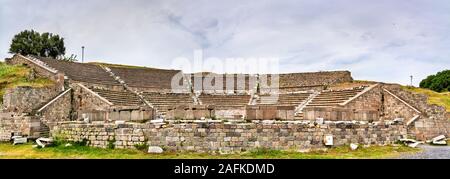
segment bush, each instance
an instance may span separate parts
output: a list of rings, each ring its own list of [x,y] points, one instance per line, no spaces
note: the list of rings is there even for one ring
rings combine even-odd
[[[431,75],[429,76],[425,79],[420,82],[420,86],[421,88],[425,88],[438,92],[450,91],[450,70],[445,70],[440,72],[439,72],[435,75]]]
[[[110,140],[108,140],[108,143],[107,148],[110,149],[114,149],[115,148],[115,144],[116,140],[114,139]]]
[[[149,147],[150,146],[146,143],[148,142],[143,142],[145,143],[135,144],[134,146],[136,149],[142,151],[147,152],[147,151]]]

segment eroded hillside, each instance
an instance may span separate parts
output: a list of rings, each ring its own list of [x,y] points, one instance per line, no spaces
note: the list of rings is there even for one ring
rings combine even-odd
[[[3,100],[3,96],[7,88],[12,88],[22,86],[37,87],[35,88],[45,87],[53,85],[52,81],[48,79],[40,77],[36,77],[35,75],[30,68],[20,65],[9,65],[5,63],[1,62],[0,63],[0,104]]]

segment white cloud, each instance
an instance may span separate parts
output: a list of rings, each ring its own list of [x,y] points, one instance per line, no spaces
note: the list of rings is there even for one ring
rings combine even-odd
[[[418,85],[418,80],[438,71],[450,68],[450,20],[450,4],[445,0],[428,1],[424,0],[394,1],[327,0],[307,1],[288,0],[284,1],[194,1],[67,1],[44,1],[0,0],[0,58],[10,56],[7,52],[12,36],[21,30],[32,29],[57,33],[66,38],[67,53],[80,55],[80,46],[86,46],[86,58],[90,60],[101,60],[106,62],[131,64],[165,68],[170,68],[172,59],[181,56],[193,58],[193,51],[202,47],[206,57],[279,57],[281,61],[280,71],[285,72],[293,72],[327,70],[351,70],[356,79],[362,79],[401,83],[405,84],[409,83],[409,75],[414,75]]]

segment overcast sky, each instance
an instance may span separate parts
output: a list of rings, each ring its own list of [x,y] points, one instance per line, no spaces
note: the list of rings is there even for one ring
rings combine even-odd
[[[52,32],[65,37],[66,55],[75,54],[81,59],[81,46],[86,46],[86,61],[97,61],[165,68],[171,68],[171,61],[177,57],[193,58],[193,50],[203,49],[205,57],[231,58],[236,57],[280,57],[280,72],[295,72],[329,70],[350,70],[355,79],[371,80],[409,84],[409,76],[413,75],[415,85],[428,75],[450,68],[450,0],[321,0],[278,0],[262,1],[224,0],[170,1],[166,0],[154,1],[70,0],[0,0],[0,58],[9,57],[8,51],[13,35],[25,29],[32,29],[42,32]]]

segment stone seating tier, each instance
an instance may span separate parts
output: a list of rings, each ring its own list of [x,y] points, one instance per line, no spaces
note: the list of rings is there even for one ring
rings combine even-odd
[[[114,105],[121,106],[143,106],[144,104],[136,95],[130,92],[126,91],[113,91],[95,88],[91,88],[91,90],[95,92],[99,95],[103,97],[114,104]]]
[[[218,89],[214,88],[215,82],[215,77],[210,76],[209,77],[210,73],[203,73],[201,77],[196,76],[193,74],[187,74],[191,76],[191,82],[195,91],[208,90],[232,90],[237,91],[238,89],[238,83],[238,79],[243,77],[241,77],[237,78],[239,74],[231,74],[227,75],[223,74],[213,74],[219,78],[222,78],[222,89]],[[247,91],[253,89],[254,87],[255,86],[250,86],[250,79],[251,81],[250,75],[246,74],[241,74],[243,75],[244,83],[243,88],[245,89],[239,89],[239,90],[243,90]],[[204,82],[210,82],[211,88],[205,87],[207,85],[203,84],[200,88],[197,86],[195,86],[196,81],[199,81],[197,80],[201,80],[202,84]],[[227,83],[226,78],[229,76],[233,76],[233,84],[229,86],[233,88],[231,89],[227,89]],[[256,78],[254,78],[255,82],[256,84]]]
[[[257,104],[263,104],[261,105],[267,104],[271,104],[289,106],[295,106],[299,105],[305,101],[311,94],[312,93],[294,93],[290,94],[279,94],[278,97],[274,96],[273,97],[268,95],[261,95],[259,101],[258,99]],[[264,100],[261,99],[264,98]]]
[[[328,107],[337,105],[344,102],[348,100],[352,97],[356,95],[363,90],[363,88],[360,88],[356,89],[347,90],[333,91],[326,91],[322,92],[311,101],[307,106],[310,107]]]
[[[167,89],[171,89],[171,83],[172,79],[175,75],[182,71],[176,70],[168,70],[149,68],[142,68],[120,67],[109,67],[113,73],[121,77],[126,82],[128,86],[132,87],[143,88],[152,88]],[[179,84],[183,84],[181,80],[180,80]]]
[[[319,72],[299,73],[279,74],[279,88],[287,88],[302,87],[325,86],[332,84],[343,82],[349,82],[353,80],[351,77],[350,72],[346,71],[326,71],[324,72]],[[270,73],[267,77],[267,81],[270,86],[271,80],[271,76]],[[262,88],[267,88],[263,86]]]
[[[200,101],[205,105],[227,106],[244,106],[248,104],[251,96],[249,95],[219,95],[205,94],[201,94],[199,97]]]
[[[70,79],[77,81],[96,84],[109,85],[120,86],[120,84],[116,81],[104,70],[99,66],[94,64],[82,63],[70,62],[48,58],[39,57],[39,61],[40,60],[49,66],[63,73]]]
[[[164,114],[165,113],[167,112],[167,109],[175,106],[184,105],[192,105],[195,103],[194,102],[190,95],[186,93],[156,93],[144,92],[143,95],[146,99],[148,101],[160,112]]]

